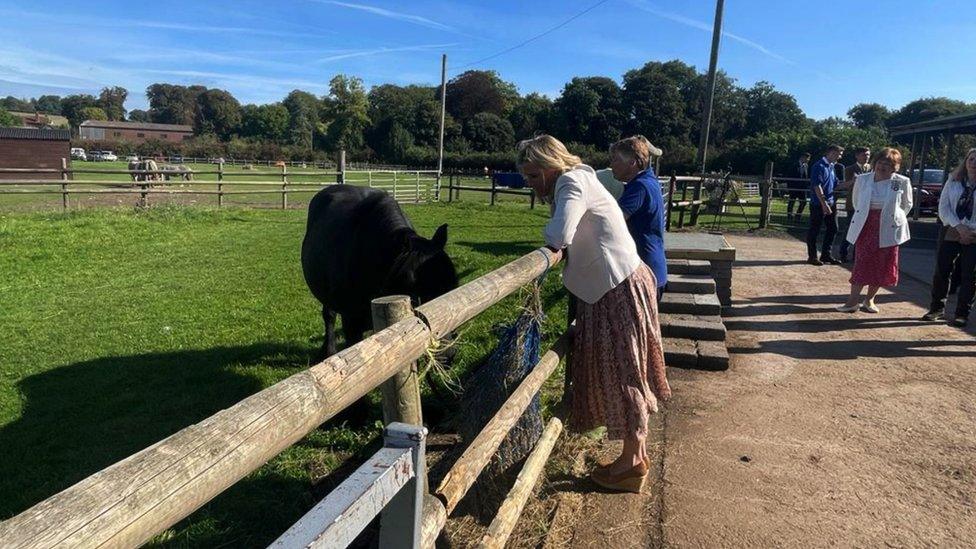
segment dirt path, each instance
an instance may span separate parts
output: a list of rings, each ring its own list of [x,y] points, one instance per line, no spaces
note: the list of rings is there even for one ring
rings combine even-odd
[[[640,496],[591,493],[562,495],[567,511],[557,510],[553,529],[558,540],[574,547],[677,546],[971,546],[976,535],[976,340],[970,331],[918,322],[929,288],[905,276],[894,293],[883,292],[879,299],[880,315],[837,313],[832,308],[843,301],[849,274],[843,267],[815,267],[803,264],[805,249],[797,241],[768,238],[728,237],[740,252],[734,275],[734,310],[726,319],[732,364],[727,372],[702,372],[672,369],[670,375],[675,396],[659,423],[652,450],[663,456],[657,480]]]

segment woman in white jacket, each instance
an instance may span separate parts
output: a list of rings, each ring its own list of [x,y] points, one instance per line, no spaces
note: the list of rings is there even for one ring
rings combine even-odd
[[[927,321],[938,321],[945,319],[945,302],[949,288],[949,283],[954,264],[958,262],[961,273],[955,315],[951,323],[959,327],[965,326],[971,309],[976,291],[976,216],[976,195],[976,147],[969,150],[962,162],[950,175],[941,192],[939,208],[939,217],[945,227],[938,247],[936,269],[933,277],[930,309],[921,319]]]
[[[576,325],[572,348],[572,406],[570,426],[581,431],[606,425],[608,438],[624,440],[623,451],[616,461],[595,470],[590,477],[599,485],[614,490],[640,492],[649,470],[646,446],[649,414],[658,410],[657,401],[669,399],[671,393],[666,376],[656,297],[656,281],[653,273],[641,260],[617,202],[598,180],[594,170],[568,151],[562,143],[546,134],[519,143],[518,168],[541,201],[551,204],[552,218],[543,231],[546,243],[555,250],[567,248],[567,262],[563,272],[563,284],[577,298]]]
[[[859,308],[863,311],[873,313],[879,312],[874,300],[880,288],[894,286],[898,283],[898,247],[910,238],[907,215],[913,204],[911,183],[907,177],[894,173],[900,168],[901,154],[897,149],[887,147],[879,151],[872,164],[872,171],[856,177],[852,193],[852,203],[854,210],[846,238],[857,250],[854,267],[850,281],[851,289],[848,301],[837,309],[843,312],[855,312]],[[860,295],[866,285],[868,290],[862,304]]]

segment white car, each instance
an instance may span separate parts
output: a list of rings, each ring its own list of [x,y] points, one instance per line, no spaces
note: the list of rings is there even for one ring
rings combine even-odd
[[[126,161],[129,162],[134,162],[139,161],[139,160],[138,156],[134,155],[129,155],[126,157]]]
[[[118,157],[111,151],[102,151],[99,159],[102,161],[118,161]]]
[[[86,152],[83,148],[73,147],[70,151],[70,155],[71,159],[76,160],[87,161],[87,157]]]

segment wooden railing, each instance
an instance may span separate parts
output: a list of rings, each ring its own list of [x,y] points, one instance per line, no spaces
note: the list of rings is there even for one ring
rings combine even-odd
[[[180,172],[164,170],[101,170],[89,168],[68,168],[64,161],[61,168],[0,168],[0,175],[14,175],[14,179],[0,178],[0,195],[10,194],[57,195],[62,196],[62,209],[67,210],[70,206],[70,195],[138,195],[140,206],[148,206],[153,195],[187,195],[216,196],[217,206],[222,207],[226,196],[269,194],[279,195],[281,208],[287,208],[290,194],[315,192],[329,185],[347,183],[364,185],[385,190],[399,201],[425,202],[437,195],[441,178],[436,171],[413,170],[409,171],[385,170],[358,171],[354,170],[289,172],[286,166],[282,166],[276,171],[226,171],[221,163],[217,169]],[[97,176],[128,175],[132,181],[101,179],[75,179],[76,175]],[[44,175],[57,175],[47,180]]]
[[[103,546],[136,547],[187,516],[369,392],[406,369],[427,351],[429,342],[439,339],[547,271],[562,255],[543,247],[419,307],[416,311],[357,344],[139,452],[87,478],[0,524],[0,538],[7,547]],[[477,477],[531,399],[564,356],[568,336],[564,336],[544,356],[450,470],[433,495],[424,500],[423,545],[431,547],[449,515]]]

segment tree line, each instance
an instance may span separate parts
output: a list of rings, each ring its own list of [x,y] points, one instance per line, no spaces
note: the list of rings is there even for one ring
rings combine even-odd
[[[381,84],[367,90],[359,78],[339,74],[331,79],[327,96],[294,89],[278,103],[242,105],[229,91],[204,87],[156,83],[147,87],[148,110],[125,111],[126,89],[108,86],[98,95],[43,96],[30,100],[7,97],[0,100],[0,109],[64,114],[74,127],[86,119],[135,121],[191,125],[196,137],[182,144],[151,143],[146,147],[198,156],[285,157],[316,160],[344,148],[351,159],[427,166],[436,162],[440,111],[439,86]],[[624,73],[621,82],[605,76],[574,77],[554,100],[536,93],[520,94],[516,86],[493,71],[469,70],[449,80],[446,91],[445,158],[447,166],[512,168],[515,142],[543,131],[557,136],[588,161],[604,165],[608,145],[622,136],[641,133],[665,151],[662,161],[665,170],[693,171],[707,82],[706,74],[679,60],[652,62]],[[874,102],[854,105],[844,118],[811,119],[801,110],[793,96],[764,81],[745,88],[722,71],[718,72],[708,155],[712,169],[730,166],[739,173],[759,173],[769,159],[785,174],[802,151],[817,155],[829,143],[877,148],[890,144],[887,128],[954,114],[976,111],[976,105],[943,97],[919,98],[894,111]]]

